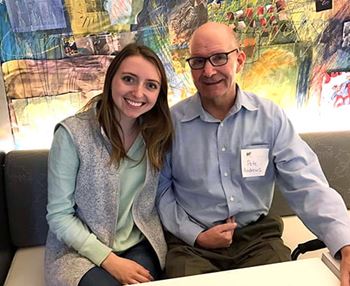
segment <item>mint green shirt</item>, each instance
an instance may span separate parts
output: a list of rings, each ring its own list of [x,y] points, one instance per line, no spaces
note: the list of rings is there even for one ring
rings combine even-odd
[[[48,193],[47,218],[50,229],[61,240],[65,242],[68,246],[72,247],[81,255],[89,259],[98,266],[104,261],[111,251],[121,252],[135,245],[143,239],[143,235],[134,223],[132,215],[132,206],[134,199],[137,194],[141,190],[145,180],[146,166],[146,160],[144,157],[141,163],[138,163],[142,157],[145,147],[142,136],[138,136],[128,152],[128,156],[136,161],[126,160],[122,161],[118,170],[121,179],[120,188],[120,198],[118,216],[118,222],[116,219],[116,232],[113,244],[111,248],[101,242],[75,214],[74,205],[75,207],[74,196],[76,176],[79,168],[79,158],[73,142],[68,132],[60,126],[55,133],[54,139],[50,150],[48,166]]]

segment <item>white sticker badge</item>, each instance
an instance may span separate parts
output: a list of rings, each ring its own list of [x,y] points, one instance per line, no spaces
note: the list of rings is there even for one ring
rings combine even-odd
[[[259,148],[257,149],[241,149],[241,161],[242,175],[244,178],[249,177],[253,177],[264,176],[265,174],[268,163],[268,157],[269,149],[267,148]]]

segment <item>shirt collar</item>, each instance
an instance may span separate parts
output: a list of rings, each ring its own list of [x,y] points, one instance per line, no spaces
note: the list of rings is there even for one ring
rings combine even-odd
[[[216,119],[203,109],[200,99],[199,93],[198,92],[192,96],[189,100],[189,104],[188,104],[183,117],[181,121],[184,122],[190,121],[195,118],[200,117],[203,121],[210,122],[220,122],[220,120]],[[238,85],[236,85],[236,90],[237,94],[234,106],[231,109],[226,117],[228,117],[238,112],[243,107],[250,111],[258,110],[258,106],[256,102],[252,100],[252,98],[247,93],[240,89]]]
[[[248,110],[251,111],[257,110],[259,106],[258,105],[252,98],[249,94],[240,89],[240,88],[237,84],[236,86],[236,90],[237,94],[234,106],[231,109],[227,116],[227,117],[232,115],[236,113],[243,107]]]
[[[181,121],[184,122],[190,121],[198,117],[200,117],[202,121],[213,122],[217,122],[218,120],[213,117],[207,112],[203,109],[201,102],[199,93],[198,92],[192,96],[189,100],[189,104],[187,106],[185,110],[184,115]]]

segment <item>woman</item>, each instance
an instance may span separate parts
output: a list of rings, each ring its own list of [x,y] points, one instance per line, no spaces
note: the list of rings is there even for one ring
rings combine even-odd
[[[155,198],[159,172],[166,152],[171,145],[172,127],[169,109],[167,102],[167,81],[163,65],[155,53],[147,47],[134,44],[129,44],[112,61],[107,71],[102,94],[92,99],[80,113],[64,120],[56,126],[54,138],[49,156],[48,171],[48,211],[47,218],[50,228],[47,240],[45,264],[47,285],[116,285],[146,282],[155,279],[164,265],[166,246],[155,203]]]

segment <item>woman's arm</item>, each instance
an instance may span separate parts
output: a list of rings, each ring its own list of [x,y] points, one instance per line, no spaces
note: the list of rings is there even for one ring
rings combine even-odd
[[[105,260],[111,251],[111,249],[98,240],[94,234],[90,232],[88,228],[80,219],[75,216],[75,207],[74,194],[77,174],[79,167],[79,158],[74,144],[71,137],[64,127],[60,126],[56,131],[50,151],[48,162],[48,191],[47,220],[51,231],[56,235],[58,239],[65,242],[68,246],[72,247],[80,254],[89,259],[98,266]]]

